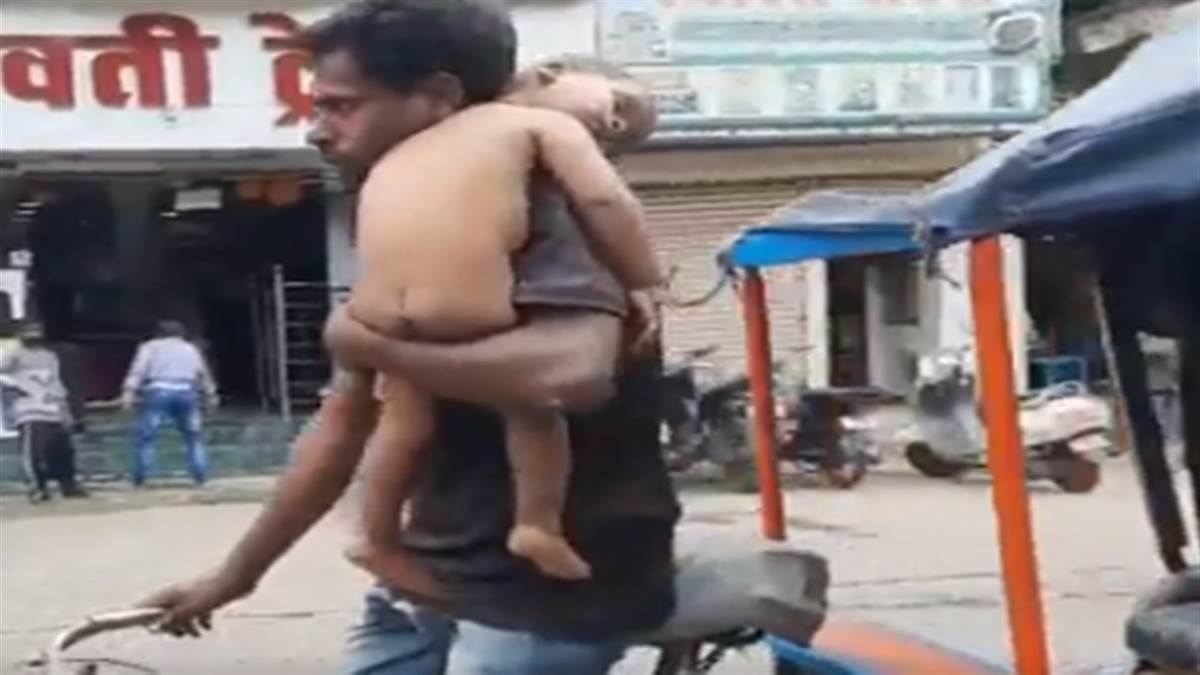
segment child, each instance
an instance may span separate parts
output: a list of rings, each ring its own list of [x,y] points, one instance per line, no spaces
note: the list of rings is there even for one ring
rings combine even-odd
[[[653,129],[653,107],[645,91],[626,76],[611,79],[601,74],[603,64],[570,59],[551,62],[518,75],[509,94],[499,102],[474,106],[393,147],[372,169],[360,192],[358,245],[364,278],[354,287],[347,311],[355,321],[392,338],[449,341],[469,339],[508,328],[517,322],[510,258],[528,238],[527,195],[531,173],[542,168],[554,176],[572,203],[592,250],[629,291],[657,286],[662,278],[644,228],[639,203],[601,151],[597,140],[616,148],[644,140]],[[510,551],[533,562],[544,574],[566,579],[589,578],[590,569],[565,540],[560,521],[571,464],[566,429],[561,410],[503,410],[509,459],[514,475],[516,509],[508,543]],[[418,453],[432,434],[432,399],[396,374],[382,374],[376,386],[384,408],[369,444],[363,540],[350,555],[355,562],[384,579],[403,577],[407,560],[395,543],[401,508],[415,476]]]

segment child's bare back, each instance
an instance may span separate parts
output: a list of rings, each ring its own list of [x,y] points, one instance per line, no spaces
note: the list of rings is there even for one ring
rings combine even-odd
[[[647,287],[657,281],[658,271],[652,258],[627,255],[645,235],[637,216],[636,200],[606,161],[589,161],[578,155],[580,142],[589,144],[592,157],[599,157],[593,138],[580,122],[561,112],[494,102],[470,108],[396,146],[379,161],[362,187],[358,217],[360,260],[364,266],[362,279],[355,287],[350,306],[352,317],[389,336],[441,340],[460,340],[507,328],[517,320],[511,301],[513,281],[510,258],[528,237],[527,190],[530,175],[541,159],[554,172],[577,204],[608,221],[588,230],[594,247],[629,288]]]

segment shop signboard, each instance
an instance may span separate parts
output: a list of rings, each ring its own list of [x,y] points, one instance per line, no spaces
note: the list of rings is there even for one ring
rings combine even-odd
[[[597,51],[601,57],[626,65],[653,88],[661,114],[661,138],[740,138],[867,135],[902,136],[964,132],[1029,123],[1048,113],[1051,97],[1049,69],[1060,52],[1060,0],[598,0]]]
[[[0,159],[6,154],[123,152],[268,151],[304,148],[304,131],[313,116],[309,64],[298,39],[298,30],[345,4],[337,0],[256,0],[252,3],[209,0],[5,0],[0,3]],[[514,12],[524,59],[567,52],[591,41],[596,16],[587,2],[519,3]]]

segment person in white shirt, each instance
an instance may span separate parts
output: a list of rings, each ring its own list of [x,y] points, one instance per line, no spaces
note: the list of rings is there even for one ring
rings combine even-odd
[[[24,469],[31,486],[30,499],[36,503],[50,500],[48,485],[51,480],[57,481],[64,497],[85,497],[87,492],[77,483],[75,464],[75,448],[70,432],[73,420],[68,401],[67,390],[62,378],[59,358],[46,345],[41,325],[27,324],[19,331],[20,345],[0,358],[0,384],[13,393],[11,409],[19,434]]]
[[[183,436],[189,471],[194,482],[199,486],[206,481],[207,465],[202,439],[202,409],[205,399],[212,410],[219,403],[216,385],[199,349],[185,338],[186,333],[182,323],[173,319],[159,322],[158,336],[140,345],[124,383],[122,401],[124,408],[131,410],[141,402],[135,440],[131,481],[136,486],[142,486],[152,468],[155,442],[161,424],[170,418]]]

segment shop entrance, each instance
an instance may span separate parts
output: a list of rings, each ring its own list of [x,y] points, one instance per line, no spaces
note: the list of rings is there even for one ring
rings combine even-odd
[[[137,343],[151,334],[159,318],[183,320],[193,338],[205,351],[227,407],[266,408],[270,391],[266,363],[274,330],[261,313],[274,268],[283,270],[289,280],[325,283],[325,204],[319,185],[291,176],[261,176],[234,180],[197,178],[166,180],[160,177],[73,179],[39,178],[26,188],[22,224],[32,259],[33,313],[42,320],[52,341],[67,345],[80,394],[90,400],[115,398]]]

